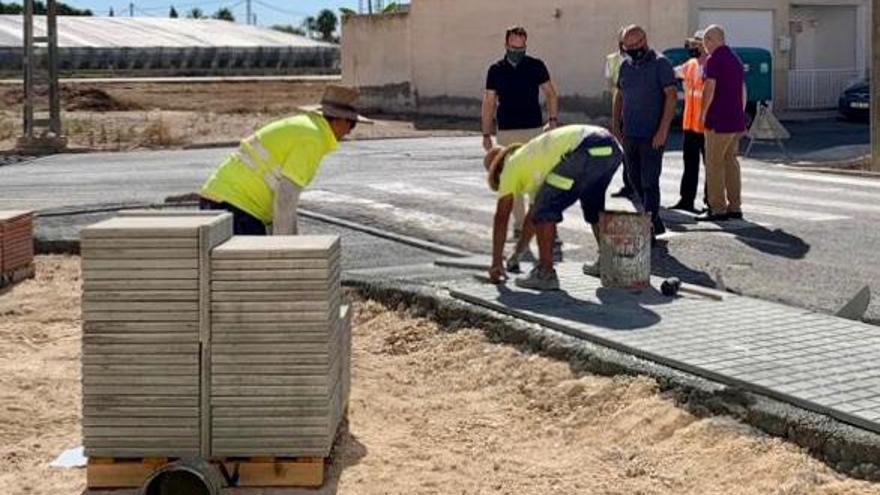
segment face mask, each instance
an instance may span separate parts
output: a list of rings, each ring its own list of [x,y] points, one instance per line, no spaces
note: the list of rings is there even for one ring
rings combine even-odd
[[[643,48],[636,49],[632,49],[626,50],[627,55],[634,61],[639,61],[643,59],[647,54],[647,49]]]
[[[519,64],[524,58],[526,54],[526,48],[520,49],[507,49],[506,58],[511,64],[515,66]]]
[[[692,58],[699,58],[701,55],[701,53],[699,49],[689,49],[689,56]]]

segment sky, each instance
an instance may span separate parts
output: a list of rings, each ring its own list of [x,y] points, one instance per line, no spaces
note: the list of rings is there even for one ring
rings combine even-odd
[[[321,9],[328,8],[339,14],[338,8],[343,7],[358,10],[359,0],[252,0],[252,10],[256,15],[258,25],[290,24],[296,26],[300,25],[306,16],[316,16]],[[166,17],[172,4],[182,16],[196,6],[209,15],[224,7],[230,8],[238,21],[244,22],[246,9],[245,0],[131,0],[134,4],[135,16],[155,16]],[[116,16],[129,15],[129,0],[61,0],[70,5],[82,9],[91,9],[95,15],[107,15],[112,6]]]

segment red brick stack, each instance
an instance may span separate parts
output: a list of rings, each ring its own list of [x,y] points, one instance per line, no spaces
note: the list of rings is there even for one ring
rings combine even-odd
[[[33,277],[34,273],[33,224],[32,212],[24,211],[0,211],[0,286],[17,282],[24,279]]]

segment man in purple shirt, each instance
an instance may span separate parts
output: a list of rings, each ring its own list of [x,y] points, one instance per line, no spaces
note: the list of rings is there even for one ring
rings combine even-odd
[[[706,64],[702,119],[705,124],[706,158],[706,174],[709,209],[699,220],[715,222],[742,218],[740,165],[737,159],[740,137],[746,131],[745,118],[745,73],[743,63],[725,43],[725,34],[722,26],[712,25],[705,30],[704,45],[710,55]]]

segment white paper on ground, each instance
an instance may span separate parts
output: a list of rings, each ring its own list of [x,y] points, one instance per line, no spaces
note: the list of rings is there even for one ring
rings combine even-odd
[[[86,467],[88,459],[84,454],[84,447],[78,447],[62,452],[50,465],[50,467],[55,468],[69,469],[74,468],[81,468]]]

